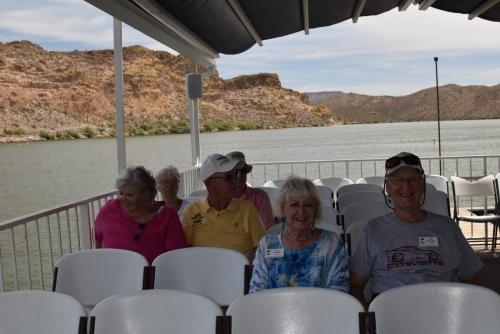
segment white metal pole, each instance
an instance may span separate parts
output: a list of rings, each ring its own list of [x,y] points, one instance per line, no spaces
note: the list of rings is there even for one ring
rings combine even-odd
[[[191,138],[192,158],[192,162],[194,166],[199,166],[201,163],[200,152],[199,129],[199,122],[198,101],[197,97],[193,99],[189,98],[190,112],[190,120]]]
[[[126,166],[125,130],[124,122],[124,110],[123,87],[123,68],[122,35],[122,25],[120,20],[113,18],[114,48],[114,60],[115,82],[116,119],[116,130],[117,152],[117,160],[118,172],[119,174],[125,170]]]

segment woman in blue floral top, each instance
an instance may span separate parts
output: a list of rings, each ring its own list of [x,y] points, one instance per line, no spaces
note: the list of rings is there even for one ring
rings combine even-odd
[[[336,289],[342,291],[347,291],[349,287],[349,270],[344,245],[339,236],[333,233],[315,228],[314,221],[321,216],[321,201],[317,190],[313,183],[306,179],[295,177],[290,177],[281,188],[278,203],[283,215],[283,225],[280,231],[272,232],[261,239],[253,263],[253,272],[250,285],[250,293],[265,289],[296,286],[301,287],[319,287]]]

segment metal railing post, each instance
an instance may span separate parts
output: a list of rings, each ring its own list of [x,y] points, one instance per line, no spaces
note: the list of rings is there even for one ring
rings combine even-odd
[[[79,215],[79,221],[80,237],[82,241],[82,249],[92,249],[91,231],[91,227],[90,229],[91,223],[90,216],[89,203],[85,203],[78,206],[77,211]]]

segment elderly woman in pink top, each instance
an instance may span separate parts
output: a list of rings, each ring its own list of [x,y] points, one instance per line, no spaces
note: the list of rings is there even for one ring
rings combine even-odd
[[[250,202],[256,207],[262,223],[267,230],[276,223],[272,210],[271,202],[266,192],[260,189],[251,187],[247,185],[247,174],[252,171],[252,166],[247,164],[243,153],[238,151],[234,151],[226,154],[226,157],[234,161],[239,161],[234,170],[239,173],[234,190],[234,197]]]
[[[96,244],[97,248],[114,248],[130,250],[140,253],[151,263],[159,255],[170,250],[187,247],[185,235],[175,208],[166,205],[162,202],[155,202],[156,192],[156,183],[150,172],[140,165],[139,167],[129,167],[124,174],[116,180],[116,186],[120,194],[118,199],[113,199],[107,202],[100,211],[96,219],[95,230]]]

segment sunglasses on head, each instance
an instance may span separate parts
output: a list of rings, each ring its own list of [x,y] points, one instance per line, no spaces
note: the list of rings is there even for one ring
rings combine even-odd
[[[386,169],[390,169],[395,167],[399,165],[403,162],[407,165],[414,166],[421,166],[421,163],[420,158],[414,155],[406,155],[408,156],[400,157],[394,157],[387,159],[385,163],[385,167]]]

